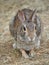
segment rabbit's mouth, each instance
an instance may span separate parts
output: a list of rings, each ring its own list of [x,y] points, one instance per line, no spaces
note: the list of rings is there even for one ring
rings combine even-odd
[[[26,41],[27,42],[32,40],[28,37],[21,37],[21,36],[18,38],[22,41]]]
[[[35,37],[31,38],[26,36],[27,37],[23,37],[19,36],[19,40],[23,42],[30,43],[28,42],[33,42],[35,39]]]

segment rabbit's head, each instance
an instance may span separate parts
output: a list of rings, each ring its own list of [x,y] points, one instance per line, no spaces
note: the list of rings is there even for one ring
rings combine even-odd
[[[36,34],[36,27],[35,22],[36,10],[34,10],[31,15],[27,17],[27,15],[26,17],[23,11],[19,11],[18,13],[18,17],[21,23],[18,28],[18,32],[17,30],[18,34],[18,38],[22,41],[29,42],[29,41],[33,41],[34,37]]]

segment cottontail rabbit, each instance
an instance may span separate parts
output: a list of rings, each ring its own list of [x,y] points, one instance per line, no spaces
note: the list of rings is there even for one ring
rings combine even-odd
[[[19,49],[24,57],[27,58],[30,56],[32,57],[33,56],[32,53],[33,53],[32,50],[35,46],[36,49],[39,49],[40,45],[41,35],[41,23],[40,19],[37,15],[36,12],[36,8],[35,10],[25,9],[21,9],[23,10],[19,10],[16,15],[15,17],[14,15],[14,18],[12,22],[10,22],[9,27],[10,31],[16,42],[16,43],[13,44],[13,47]],[[29,51],[29,56],[28,54]],[[26,51],[27,51],[27,52],[26,53]]]

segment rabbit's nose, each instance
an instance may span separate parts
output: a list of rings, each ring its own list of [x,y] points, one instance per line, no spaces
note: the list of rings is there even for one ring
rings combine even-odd
[[[34,34],[34,32],[30,32],[29,34],[30,38],[32,38]]]

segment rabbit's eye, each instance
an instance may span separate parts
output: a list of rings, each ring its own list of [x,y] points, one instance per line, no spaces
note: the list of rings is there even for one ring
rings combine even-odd
[[[23,30],[26,31],[26,28],[24,27],[23,26]]]
[[[26,27],[24,26],[22,26],[21,29],[21,31],[24,31],[22,32],[26,31]]]
[[[36,31],[36,27],[35,25],[35,29]]]

